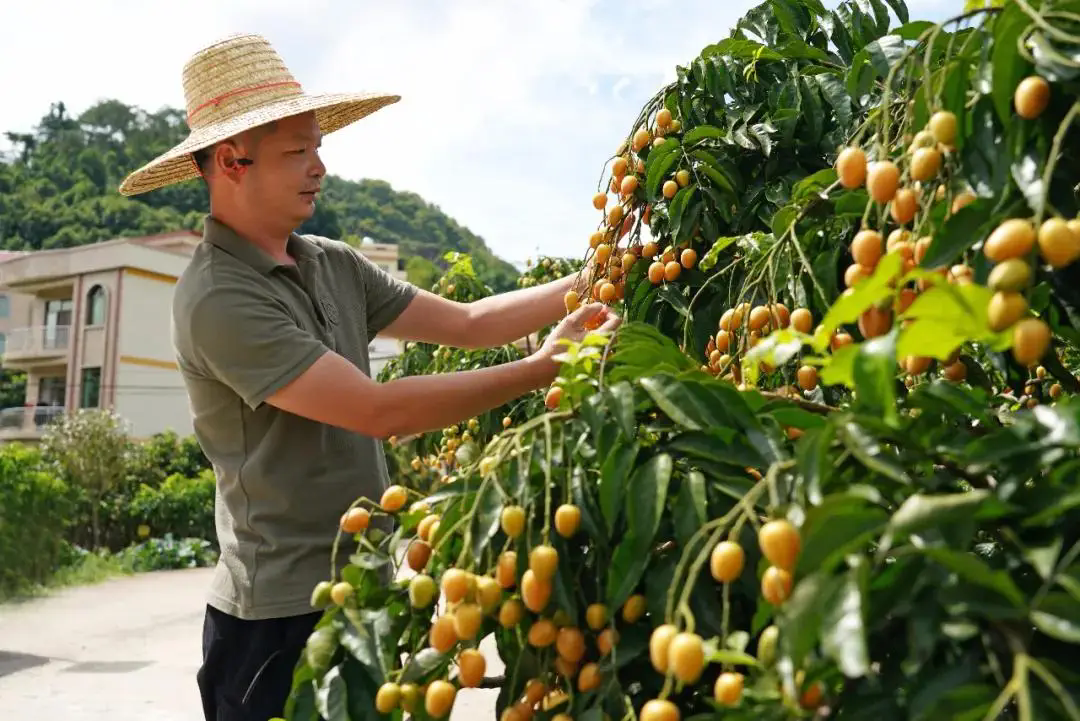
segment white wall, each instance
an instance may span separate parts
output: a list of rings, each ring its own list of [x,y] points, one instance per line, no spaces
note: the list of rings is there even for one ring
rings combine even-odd
[[[180,373],[174,369],[142,366],[121,360],[117,368],[117,379],[114,408],[130,425],[130,431],[135,437],[144,438],[170,429],[184,436],[193,432],[188,400]]]

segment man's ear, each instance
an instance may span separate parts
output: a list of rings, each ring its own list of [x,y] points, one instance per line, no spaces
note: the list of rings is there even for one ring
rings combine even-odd
[[[218,145],[215,151],[214,164],[217,173],[233,181],[238,181],[246,169],[245,165],[238,161],[245,156],[233,141],[224,141]]]

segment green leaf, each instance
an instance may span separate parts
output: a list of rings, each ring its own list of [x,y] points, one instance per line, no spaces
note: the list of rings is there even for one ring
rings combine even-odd
[[[868,413],[883,418],[886,423],[894,426],[898,417],[895,393],[896,359],[896,328],[885,335],[871,339],[859,344],[854,365],[854,380],[857,393],[856,400],[856,408]]]
[[[993,218],[992,214],[997,201],[993,198],[980,197],[948,218],[934,236],[919,267],[930,269],[946,267],[954,263],[965,252],[988,235]]]
[[[920,532],[928,528],[941,527],[958,520],[984,519],[996,517],[1004,512],[1004,507],[987,490],[975,489],[969,491],[936,495],[919,493],[909,496],[891,518],[886,534],[888,538]],[[883,539],[884,546],[891,545]]]
[[[822,648],[826,655],[835,660],[840,671],[850,678],[860,678],[869,671],[869,656],[864,615],[866,578],[868,571],[865,565],[861,564],[846,573],[839,582],[826,608],[822,621]]]
[[[501,512],[503,504],[503,500],[497,485],[492,482],[482,491],[477,499],[472,524],[472,550],[474,558],[482,558],[484,550],[490,541],[499,530]]]
[[[706,271],[711,270],[716,264],[721,252],[735,242],[738,238],[734,236],[720,237],[710,248],[703,257],[698,266],[701,270]]]
[[[676,137],[667,138],[664,143],[650,151],[646,162],[646,195],[651,200],[657,200],[662,183],[682,156],[680,141]]]
[[[851,101],[841,80],[835,75],[828,73],[815,76],[815,81],[820,89],[823,96],[832,109],[837,123],[842,127],[850,127],[853,117]]]
[[[1011,346],[1011,333],[1007,331],[995,332],[990,329],[988,308],[993,292],[986,286],[974,283],[960,285],[942,282],[922,292],[900,318],[913,321],[901,329],[897,343],[897,357],[902,358],[914,355],[944,360],[965,342],[982,342],[993,350],[1003,350]]]
[[[841,325],[855,322],[864,311],[883,300],[892,296],[894,292],[890,285],[899,276],[903,261],[899,253],[891,253],[884,256],[879,262],[873,274],[854,288],[843,293],[831,307],[822,322],[822,330],[816,337],[819,349],[824,348],[835,329]]]
[[[971,553],[944,548],[927,548],[922,551],[935,561],[957,574],[961,579],[995,592],[1015,606],[1020,607],[1024,606],[1024,596],[1006,572],[992,570],[987,564]]]
[[[822,622],[831,601],[843,581],[841,577],[833,577],[820,572],[815,572],[797,581],[791,595],[779,609],[780,643],[781,652],[785,657],[789,657],[794,667],[798,668],[806,656],[815,646],[822,630]]]
[[[687,210],[691,199],[695,194],[697,190],[697,183],[692,183],[687,186],[679,190],[671,201],[668,211],[672,235],[677,237],[680,233],[681,227],[683,222],[686,218]]]
[[[699,125],[686,132],[683,137],[683,143],[684,147],[688,146],[701,140],[713,138],[721,138],[725,135],[724,131],[719,128],[708,125]]]
[[[347,691],[345,682],[341,674],[341,666],[336,666],[327,672],[323,678],[315,695],[316,708],[323,719],[327,721],[349,721],[349,716],[347,708]]]
[[[627,483],[626,511],[630,532],[645,546],[638,551],[645,551],[652,542],[663,514],[674,461],[670,455],[663,453],[652,457],[636,469]]]
[[[1030,20],[1017,3],[1007,3],[1005,8],[994,20],[994,40],[991,58],[993,70],[993,101],[1000,121],[1007,127],[1013,121],[1013,94],[1017,85],[1030,70],[1031,65],[1017,52],[1017,42],[1021,34],[1029,24]]]
[[[926,21],[910,21],[894,30],[894,34],[899,36],[906,41],[912,41],[916,40],[925,32],[935,26],[934,22]]]
[[[451,655],[442,653],[431,647],[426,647],[410,655],[399,680],[400,683],[415,682],[421,682],[426,679],[439,668],[450,663],[452,659]]]
[[[625,381],[609,385],[604,390],[611,412],[624,436],[628,439],[632,439],[636,434],[634,391],[630,383]]]
[[[1073,644],[1080,644],[1080,601],[1065,593],[1057,592],[1051,592],[1046,595],[1039,604],[1037,608],[1031,611],[1031,621],[1041,632],[1060,641]]]
[[[862,499],[846,496],[830,496],[819,506],[809,509],[806,520],[801,529],[801,534],[805,540],[799,556],[796,577],[818,570],[829,572],[850,553],[857,552],[883,529],[888,521],[888,514],[882,509],[867,505]]]
[[[688,473],[683,480],[674,508],[673,519],[677,539],[680,544],[686,544],[690,538],[707,520],[707,501],[704,475],[699,471],[695,470]]]
[[[621,443],[615,446],[602,465],[599,491],[601,512],[606,523],[609,533],[614,531],[622,504],[624,493],[625,481],[634,465],[639,449],[638,443],[634,442],[625,444]]]
[[[681,426],[693,430],[701,430],[717,426],[726,425],[724,416],[715,414],[720,409],[709,403],[707,398],[696,392],[693,385],[668,374],[658,374],[649,377],[641,378],[639,382],[660,409],[673,421]]]
[[[619,608],[633,592],[642,577],[651,557],[650,549],[651,539],[642,540],[631,531],[616,548],[607,572],[606,603],[611,608]]]

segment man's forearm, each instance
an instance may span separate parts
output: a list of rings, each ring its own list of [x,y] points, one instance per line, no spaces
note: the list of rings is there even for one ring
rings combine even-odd
[[[520,289],[483,298],[470,304],[470,338],[477,347],[492,347],[514,342],[548,325],[555,323],[565,315],[566,311],[564,298],[567,291],[573,289],[579,278],[576,273],[539,286]]]
[[[556,377],[558,365],[549,359],[535,354],[520,360],[480,369],[443,374],[413,376],[402,378],[383,384],[380,391],[389,401],[383,412],[383,437],[412,435],[447,427],[505,404],[532,391],[549,385]]]

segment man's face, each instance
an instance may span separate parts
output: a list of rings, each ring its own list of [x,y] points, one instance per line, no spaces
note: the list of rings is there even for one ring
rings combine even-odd
[[[248,211],[264,216],[273,215],[291,227],[300,225],[314,214],[316,193],[320,188],[326,169],[318,154],[321,143],[321,135],[314,112],[279,120],[272,126],[257,129],[241,140],[238,148],[254,161],[253,165],[247,166],[237,186],[237,199]]]

